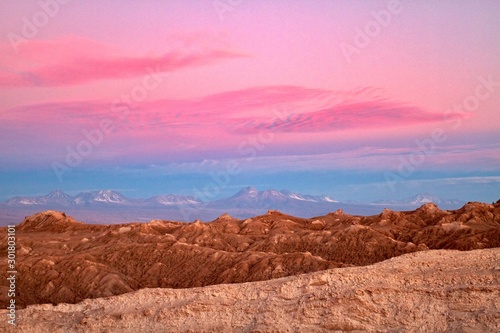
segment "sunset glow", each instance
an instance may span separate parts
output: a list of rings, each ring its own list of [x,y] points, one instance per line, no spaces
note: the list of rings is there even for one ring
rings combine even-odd
[[[250,184],[260,189],[275,188],[329,196],[336,199],[368,202],[381,199],[392,199],[424,192],[467,201],[497,201],[500,193],[500,29],[500,2],[496,1],[276,1],[143,1],[134,4],[121,1],[88,2],[46,0],[6,2],[0,6],[0,200],[16,195],[42,194],[58,187],[72,193],[89,189],[114,188],[132,197],[171,193],[192,195],[230,167],[238,166],[216,196],[231,194]]]

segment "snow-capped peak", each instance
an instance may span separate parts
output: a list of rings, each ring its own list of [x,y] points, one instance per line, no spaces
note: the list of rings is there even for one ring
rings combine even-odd
[[[122,195],[118,193],[111,190],[102,190],[98,191],[93,200],[98,202],[119,203],[124,203],[125,201]]]
[[[441,199],[440,198],[430,194],[426,193],[424,194],[418,194],[412,198],[410,203],[415,204],[423,204],[432,202],[436,203],[440,203],[441,201]]]
[[[57,189],[50,192],[50,193],[46,195],[46,197],[51,198],[66,198],[71,197],[60,189]]]
[[[307,201],[306,199],[296,194],[290,194],[289,196],[290,198],[299,200],[303,201]]]
[[[252,187],[249,187],[246,189],[246,193],[251,196],[255,196],[258,195],[258,190],[256,188]]]
[[[129,201],[121,194],[112,190],[98,190],[100,191],[87,192],[83,192],[78,195],[74,198],[73,203],[79,205],[83,205],[95,203],[125,204]]]
[[[337,200],[335,200],[329,197],[330,196],[325,196],[321,198],[323,199],[323,200],[327,202],[336,203],[340,202]]]
[[[200,201],[195,198],[190,196],[186,196],[169,194],[167,195],[163,195],[155,196],[147,200],[148,202],[152,203],[156,203],[167,206],[174,205],[196,204],[198,204],[202,202]]]

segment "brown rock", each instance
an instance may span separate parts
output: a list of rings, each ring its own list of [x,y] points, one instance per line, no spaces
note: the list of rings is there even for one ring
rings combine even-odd
[[[404,254],[431,249],[448,249],[467,250],[500,247],[500,205],[470,203],[460,209],[453,211],[442,211],[432,204],[427,204],[412,212],[396,212],[387,210],[378,215],[366,217],[349,215],[339,212],[309,219],[299,218],[274,212],[244,220],[235,219],[226,214],[209,223],[185,223],[157,220],[146,223],[134,223],[115,225],[85,225],[60,212],[48,211],[28,217],[17,227],[17,300],[18,307],[43,303],[76,303],[85,299],[116,295],[145,288],[191,288],[226,283],[260,281],[340,267],[368,265]],[[7,228],[0,228],[1,252],[6,253]],[[3,309],[9,300],[3,286],[0,292],[0,305]],[[0,279],[6,280],[7,262],[0,263]]]
[[[331,269],[318,272],[266,281],[238,284],[229,284],[187,289],[145,289],[117,296],[84,301],[78,304],[34,305],[17,312],[18,319],[16,332],[121,332],[125,333],[148,332],[361,332],[500,332],[500,289],[499,272],[500,248],[464,252],[445,250],[412,253],[369,266]],[[7,332],[9,328],[6,320],[1,320],[0,330]],[[0,315],[5,316],[6,310],[0,310]]]

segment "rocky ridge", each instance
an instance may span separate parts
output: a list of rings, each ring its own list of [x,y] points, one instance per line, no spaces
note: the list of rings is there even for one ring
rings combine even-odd
[[[60,212],[48,211],[30,216],[17,226],[17,234],[18,306],[46,303],[76,303],[88,298],[107,297],[146,288],[191,288],[212,285],[266,280],[341,267],[368,265],[401,255],[431,249],[469,250],[500,247],[500,202],[495,204],[469,203],[456,211],[443,211],[431,202],[414,211],[399,212],[386,209],[378,215],[366,217],[348,215],[340,210],[328,214],[307,219],[290,216],[276,211],[244,220],[236,219],[226,214],[209,223],[198,221],[187,223],[157,220],[146,223],[134,223],[114,225],[86,225]],[[0,286],[0,303],[3,308],[8,302],[5,286]],[[0,230],[1,250],[6,252],[6,227]],[[7,264],[5,260],[0,263],[0,279],[6,279]]]
[[[62,332],[66,333],[83,332],[325,332],[500,332],[500,248],[470,251],[437,250],[408,254],[369,266],[334,269],[266,281],[237,284],[229,284],[187,289],[145,289],[122,295],[83,301],[78,304],[34,305],[18,312],[17,332]],[[0,330],[7,332],[11,329],[5,321],[0,321]]]

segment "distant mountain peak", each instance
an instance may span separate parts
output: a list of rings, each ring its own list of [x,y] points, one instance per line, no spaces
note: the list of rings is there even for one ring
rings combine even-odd
[[[126,200],[122,194],[112,190],[99,190],[94,197],[94,201],[106,202],[113,203],[124,203]]]
[[[324,201],[328,202],[337,203],[340,201],[336,200],[335,200],[329,196],[323,196],[322,199],[323,197]]]
[[[418,194],[410,198],[413,199],[413,203],[418,204],[424,204],[433,202],[435,203],[439,203],[443,200],[442,199],[436,196],[429,193],[424,193],[422,194]]]
[[[327,196],[317,196],[302,194],[285,190],[268,189],[260,191],[250,186],[242,189],[233,196],[221,199],[207,203],[207,207],[211,209],[224,210],[239,210],[243,211],[253,210],[258,214],[263,211],[271,209],[272,210],[277,209],[287,213],[293,211],[303,214],[312,211],[318,212],[329,211],[333,205],[337,206],[336,201]]]
[[[437,205],[450,208],[450,207],[455,208],[462,206],[464,202],[454,199],[444,199],[430,193],[420,193],[413,196],[405,198],[401,200],[384,200],[375,202],[375,204],[379,204],[395,206],[412,206],[416,208],[429,203],[433,203]]]
[[[237,193],[237,195],[246,196],[250,196],[254,197],[258,195],[260,191],[258,191],[255,187],[249,186],[242,189],[242,190]]]
[[[112,204],[124,204],[130,201],[120,193],[116,191],[112,190],[96,190],[98,191],[87,192],[83,192],[74,197],[73,203],[77,205],[86,205],[94,203],[98,203],[105,204],[103,203]]]
[[[70,197],[70,195],[66,194],[63,190],[59,189],[54,189],[56,190],[53,190],[45,196],[53,198],[66,197]]]
[[[201,203],[201,201],[195,197],[189,196],[176,195],[172,194],[168,194],[166,195],[160,195],[152,197],[146,200],[146,202],[154,204],[160,204],[165,206],[184,205],[193,204],[197,204]]]

